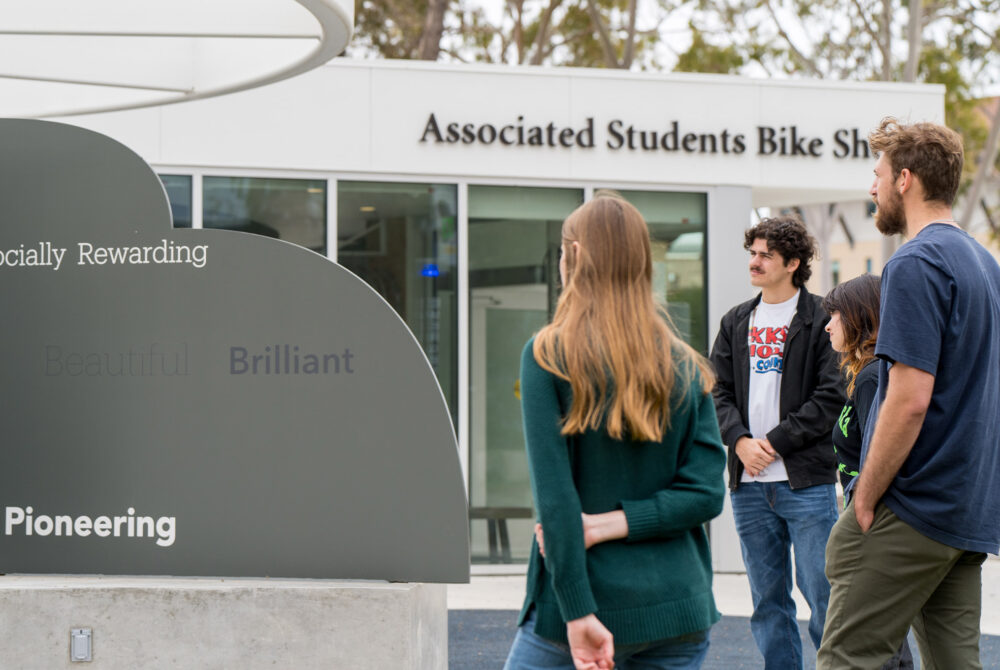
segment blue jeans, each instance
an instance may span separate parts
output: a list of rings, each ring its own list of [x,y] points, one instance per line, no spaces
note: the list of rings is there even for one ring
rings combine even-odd
[[[754,610],[751,620],[751,630],[757,646],[765,659],[765,670],[793,670],[803,668],[802,646],[796,618],[796,607],[791,595],[793,582],[790,548],[794,546],[795,562],[795,582],[812,610],[808,630],[815,647],[820,647],[830,590],[825,573],[825,550],[830,531],[838,517],[835,486],[831,484],[794,490],[785,482],[741,483],[731,495],[735,523],[750,584]]]
[[[615,645],[615,670],[698,670],[706,657],[709,645],[709,629],[694,633],[643,644]],[[535,634],[535,614],[533,609],[528,617],[519,628],[504,666],[504,670],[575,670],[568,645],[550,641]]]

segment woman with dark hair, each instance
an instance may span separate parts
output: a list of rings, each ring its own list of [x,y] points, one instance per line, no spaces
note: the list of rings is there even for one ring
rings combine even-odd
[[[720,618],[713,599],[711,560],[703,524],[721,513],[724,495],[723,470],[726,461],[710,392],[715,379],[706,360],[676,336],[665,313],[653,300],[649,234],[644,219],[634,207],[618,197],[600,196],[577,208],[563,223],[560,271],[563,287],[552,322],[526,344],[521,361],[521,392],[527,453],[538,522],[527,578],[527,594],[505,668],[605,669],[614,667],[699,668],[707,653],[709,628]]]
[[[879,324],[880,294],[881,282],[878,276],[865,274],[837,286],[824,298],[822,307],[831,315],[825,330],[829,333],[832,348],[840,354],[840,366],[846,375],[848,400],[833,431],[833,441],[837,456],[840,477],[845,493],[845,504],[850,494],[847,490],[853,479],[858,476],[862,441],[878,386],[878,376],[875,353]],[[905,637],[899,649],[883,666],[881,670],[913,670],[913,659]]]
[[[836,451],[841,482],[845,490],[858,474],[862,439],[869,412],[877,390],[878,376],[874,351],[878,332],[880,296],[880,277],[869,274],[865,274],[837,286],[824,298],[822,305],[831,318],[825,328],[830,337],[832,348],[840,354],[840,366],[846,377],[848,401],[841,413],[833,434],[834,447]]]

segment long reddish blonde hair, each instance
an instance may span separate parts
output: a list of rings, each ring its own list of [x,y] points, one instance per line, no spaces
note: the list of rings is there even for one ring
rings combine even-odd
[[[569,435],[600,428],[603,423],[611,438],[645,441],[660,441],[670,422],[671,398],[679,366],[688,380],[698,370],[703,391],[709,393],[715,378],[707,361],[675,334],[664,309],[657,305],[652,295],[652,264],[648,228],[642,216],[632,205],[617,196],[601,195],[579,207],[564,221],[562,232],[566,278],[552,321],[534,337],[533,355],[540,366],[570,383],[573,393],[571,406],[563,421],[562,434]]]

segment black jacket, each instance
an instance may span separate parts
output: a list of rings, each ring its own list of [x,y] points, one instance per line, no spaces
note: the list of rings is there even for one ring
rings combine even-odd
[[[842,377],[828,336],[824,329],[829,318],[821,306],[821,298],[801,288],[795,315],[791,321],[785,345],[780,393],[779,424],[767,434],[767,439],[784,461],[790,487],[796,489],[822,484],[833,484],[836,480],[836,458],[832,443],[832,429],[845,402]],[[724,315],[710,357],[717,376],[717,382],[713,391],[723,442],[728,445],[730,489],[736,490],[744,469],[732,446],[741,436],[752,436],[748,426],[749,362],[748,336],[750,315],[762,297],[758,294],[755,298],[736,306]]]

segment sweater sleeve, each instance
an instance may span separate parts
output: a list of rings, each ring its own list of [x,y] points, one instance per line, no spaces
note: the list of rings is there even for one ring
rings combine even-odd
[[[722,511],[725,492],[723,475],[726,459],[726,451],[722,444],[712,398],[693,385],[689,392],[694,397],[689,404],[691,413],[688,432],[680,448],[678,466],[675,477],[668,488],[656,492],[652,497],[641,500],[626,500],[621,502],[628,524],[628,542],[670,537],[682,534],[718,516]]]
[[[534,359],[532,339],[522,352],[521,369],[521,391],[522,411],[531,485],[539,520],[543,529],[545,548],[544,566],[550,576],[563,620],[568,621],[596,612],[597,606],[588,578],[582,522],[582,508],[572,475],[568,441],[560,432],[562,416],[559,405],[555,376],[541,368]]]

